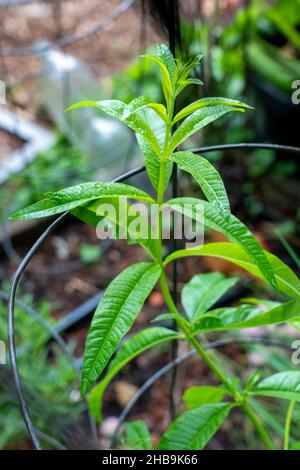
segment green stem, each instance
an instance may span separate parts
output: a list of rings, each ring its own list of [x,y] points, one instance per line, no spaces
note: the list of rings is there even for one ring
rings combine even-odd
[[[255,427],[266,447],[270,449],[274,448],[263,426],[258,419],[247,403],[242,401],[242,396],[232,383],[226,374],[219,365],[215,355],[210,351],[206,351],[201,345],[195,336],[191,335],[189,328],[183,318],[181,318],[176,306],[170,293],[166,276],[164,268],[160,277],[161,288],[166,303],[171,313],[179,314],[176,320],[177,325],[183,332],[187,340],[195,349],[203,360],[226,387],[238,405],[240,405]],[[168,116],[163,148],[161,155],[159,181],[157,195],[157,204],[161,205],[164,201],[165,181],[165,173],[166,161],[168,157],[168,149],[171,132],[175,99],[172,99],[168,111]],[[159,210],[158,224],[160,247],[159,259],[162,265],[162,214]]]
[[[289,444],[290,432],[292,417],[295,405],[295,401],[291,399],[287,413],[285,425],[284,444],[284,450],[289,450]]]
[[[273,444],[264,427],[260,421],[257,417],[257,416],[250,407],[248,403],[244,402],[241,406],[241,407],[250,420],[260,436],[265,446],[268,450],[273,450]]]
[[[160,161],[159,182],[158,186],[156,203],[160,206],[162,205],[164,201],[165,183],[165,179],[166,161],[168,157],[168,152],[169,140],[171,135],[172,125],[174,106],[174,99],[172,99],[170,104],[170,108],[168,112],[168,115],[164,140],[163,148]],[[160,243],[159,252],[159,258],[162,263],[162,214],[159,210],[158,219],[158,230]]]
[[[244,411],[250,420],[260,436],[267,449],[273,449],[273,445],[264,427],[250,407],[248,403],[242,401],[242,397],[241,395],[228,378],[216,361],[215,356],[212,358],[209,352],[204,349],[196,338],[190,332],[183,319],[182,321],[176,320],[179,328],[183,331],[188,341],[195,349],[206,364],[216,375],[224,385],[225,385],[229,392],[237,403]],[[180,315],[174,303],[169,290],[165,272],[162,272],[160,279],[161,288],[166,303],[171,312]]]

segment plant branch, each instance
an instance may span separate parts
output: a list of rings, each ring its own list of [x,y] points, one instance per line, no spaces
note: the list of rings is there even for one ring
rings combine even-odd
[[[202,359],[226,387],[236,402],[243,410],[250,420],[260,436],[267,449],[273,449],[273,445],[264,427],[250,407],[249,404],[242,400],[242,396],[232,383],[214,358],[211,357],[209,352],[205,351],[197,339],[197,338],[190,334],[190,332],[183,319],[180,319],[180,314],[174,303],[168,287],[166,276],[164,270],[160,278],[162,292],[166,303],[171,312],[179,315],[176,319],[178,327],[182,330],[185,335],[187,340],[194,348]]]

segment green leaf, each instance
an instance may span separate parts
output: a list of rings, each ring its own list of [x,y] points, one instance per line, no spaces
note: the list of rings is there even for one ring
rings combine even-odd
[[[291,400],[300,401],[300,371],[285,371],[270,376],[258,383],[251,391],[251,395],[267,396],[271,397],[284,399]]]
[[[150,450],[152,447],[152,440],[148,429],[145,423],[140,420],[135,420],[137,421],[128,422],[124,424],[125,434],[125,443],[130,446],[130,450]]]
[[[206,404],[192,410],[187,411],[174,421],[170,426],[159,442],[157,449],[160,450],[202,450],[222,424],[227,416],[233,405],[222,403],[216,403],[214,404]]]
[[[253,108],[239,101],[225,98],[217,98],[219,97],[212,98],[206,97],[208,98],[203,98],[196,101],[192,103],[184,108],[179,112],[177,114],[174,118],[173,123],[175,123],[180,120],[184,118],[194,112],[202,108],[205,108],[209,106],[216,106],[220,105],[227,106],[236,107],[244,109],[253,109]]]
[[[227,279],[222,273],[214,272],[216,273],[197,274],[182,289],[182,304],[190,321],[192,321],[199,316],[203,314],[223,296],[228,289],[235,285],[238,279],[233,277]]]
[[[153,151],[151,147],[148,143],[141,135],[137,135],[137,140],[144,157],[147,173],[154,188],[158,190],[159,183],[160,167],[161,161],[159,156]],[[163,148],[165,135],[166,127],[165,123],[152,111],[147,109],[143,112],[144,120],[150,127],[156,136],[161,149]],[[167,160],[165,164],[165,184],[164,189],[166,189],[172,172],[173,164],[172,160]]]
[[[264,306],[270,308],[276,307],[276,306],[280,305],[280,302],[270,301],[272,300],[266,299],[260,299],[253,297],[248,297],[240,299],[242,303],[247,303],[256,305],[260,306]]]
[[[220,210],[220,208],[201,200],[187,197],[188,198],[176,198],[165,203],[175,210],[180,212],[191,218],[194,218],[194,211],[198,205],[204,205],[204,221],[205,225],[224,234],[229,240],[239,243],[246,251],[258,267],[268,282],[276,289],[277,285],[272,268],[264,252],[255,237],[241,221],[229,212]]]
[[[141,136],[137,136],[137,140],[144,157],[146,169],[153,187],[157,190],[159,184],[160,164],[160,160],[145,139],[144,140]],[[166,189],[168,185],[172,172],[173,167],[173,163],[171,160],[167,160],[166,163],[165,176],[165,180],[164,189]]]
[[[203,82],[201,80],[194,78],[189,78],[185,80],[179,82],[179,86],[184,88],[189,85],[199,85],[197,86],[203,85]]]
[[[158,248],[158,241],[155,237],[151,236],[151,227],[148,221],[139,214],[138,218],[144,220],[147,230],[145,234],[140,234],[138,230],[134,227],[131,226],[136,217],[135,210],[131,211],[132,207],[126,200],[112,198],[105,201],[109,204],[111,210],[107,211],[106,212],[105,207],[99,205],[98,201],[89,203],[86,205],[72,210],[71,213],[81,220],[98,229],[100,220],[106,220],[112,223],[113,228],[115,228],[115,232],[111,238],[114,239],[125,239],[129,242],[137,243],[143,246],[146,251],[154,260],[157,258]]]
[[[171,139],[169,147],[168,152],[171,153],[184,141],[193,134],[212,122],[219,118],[225,114],[232,111],[244,112],[246,106],[241,106],[238,101],[236,105],[222,104],[216,104],[213,102],[210,104],[208,100],[205,105],[195,111],[187,117],[185,119],[174,133]]]
[[[174,260],[177,259],[189,256],[209,256],[219,258],[230,262],[236,264],[260,279],[265,280],[265,278],[253,260],[242,246],[234,243],[223,242],[221,243],[212,243],[197,247],[184,250],[178,250],[167,257],[164,263],[165,265]],[[278,290],[290,297],[300,297],[300,280],[290,268],[278,258],[274,255],[266,251],[264,251],[274,273]]]
[[[162,104],[157,103],[145,96],[141,96],[134,99],[127,105],[126,104],[125,112],[122,118],[123,121],[132,114],[143,109],[144,108],[149,108],[154,110],[161,119],[162,119],[165,123],[167,119],[167,115],[165,106]]]
[[[108,385],[119,371],[134,358],[153,347],[164,342],[180,338],[180,335],[176,332],[166,328],[160,327],[152,327],[154,328],[149,328],[137,333],[123,343],[120,349],[113,360],[110,362],[107,373],[103,380],[93,388],[88,398],[89,409],[93,416],[98,420],[101,418],[101,410],[103,395]]]
[[[10,218],[14,220],[20,219],[25,220],[43,217],[51,216],[62,212],[69,211],[79,206],[86,204],[90,201],[123,196],[148,202],[154,202],[154,200],[145,192],[137,188],[124,184],[114,183],[88,182],[64,189],[54,193],[46,193],[47,198],[31,205],[14,213]]]
[[[170,100],[170,98],[173,92],[173,87],[168,69],[163,61],[157,57],[149,55],[144,55],[141,57],[143,57],[153,62],[159,66],[161,73],[161,79],[163,91],[167,105],[169,106]]]
[[[245,391],[248,392],[252,389],[259,380],[261,375],[261,372],[259,371],[256,371],[252,372],[245,385]]]
[[[87,101],[83,101],[70,106],[67,111],[82,107],[97,107],[107,114],[121,121],[129,127],[136,133],[142,135],[147,141],[156,154],[159,155],[160,151],[159,145],[156,137],[152,130],[137,112],[147,106],[151,100],[145,97],[141,97],[135,99],[127,105],[121,101],[117,100]]]
[[[108,286],[95,312],[88,334],[86,342],[82,374],[81,391],[82,395],[86,394],[107,364],[123,336],[127,333],[142,308],[145,301],[157,282],[161,273],[161,267],[153,263],[147,262],[141,262],[133,265],[127,268],[116,277]]]
[[[290,450],[298,450],[299,452],[300,448],[300,440],[299,442],[295,442],[291,444]]]
[[[296,320],[300,320],[300,300],[296,299],[287,302],[270,310],[262,312],[262,311],[250,305],[243,305],[231,308],[223,308],[211,310],[207,314],[200,317],[196,320],[193,326],[193,332],[197,333],[201,331],[216,331],[234,329],[258,327],[289,322]]]
[[[230,211],[230,205],[224,184],[219,174],[209,161],[202,157],[187,151],[183,151],[174,153],[171,158],[175,161],[180,169],[185,171],[192,175],[199,185],[209,202],[217,204],[225,210]]]
[[[199,85],[204,84],[200,80],[193,78],[187,78],[195,67],[200,64],[202,57],[203,56],[199,55],[198,56],[191,58],[188,62],[184,63],[179,59],[177,59],[177,85],[175,93],[175,96],[179,95],[185,87],[192,84]]]
[[[189,409],[193,409],[205,404],[210,403],[217,403],[223,400],[226,391],[223,389],[218,387],[210,386],[195,386],[186,390],[183,395],[183,400]]]

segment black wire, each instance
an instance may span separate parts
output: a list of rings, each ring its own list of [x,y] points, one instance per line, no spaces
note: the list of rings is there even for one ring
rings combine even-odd
[[[195,149],[189,150],[192,152],[197,154],[200,153],[204,153],[222,150],[248,149],[267,149],[271,150],[284,151],[294,153],[300,153],[300,148],[298,147],[284,145],[267,143],[237,143],[235,144],[228,144],[211,146],[201,147]]]

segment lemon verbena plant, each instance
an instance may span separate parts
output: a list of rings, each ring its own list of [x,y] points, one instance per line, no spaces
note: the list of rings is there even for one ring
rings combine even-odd
[[[129,225],[124,228],[129,238],[144,247],[148,260],[128,266],[109,284],[94,314],[86,341],[82,373],[81,392],[83,396],[89,393],[89,408],[97,419],[101,420],[102,397],[106,388],[117,373],[132,359],[155,345],[175,340],[186,341],[199,355],[219,380],[220,386],[195,387],[185,392],[184,399],[188,409],[172,422],[158,444],[158,449],[202,449],[234,408],[240,408],[251,422],[266,448],[273,449],[273,440],[261,419],[253,410],[252,405],[257,396],[268,396],[291,401],[287,418],[284,447],[288,449],[292,407],[300,398],[300,371],[289,370],[261,379],[257,373],[252,374],[244,385],[225,368],[217,354],[204,348],[203,337],[205,333],[259,327],[287,322],[296,326],[300,318],[300,281],[292,270],[275,256],[263,250],[253,234],[231,211],[228,197],[221,176],[208,160],[190,151],[177,151],[178,147],[199,130],[230,112],[244,112],[250,107],[239,101],[223,98],[202,98],[175,112],[176,97],[189,85],[202,83],[190,76],[192,70],[200,61],[200,56],[184,64],[176,60],[165,45],[157,45],[157,56],[146,56],[159,67],[165,104],[153,102],[150,97],[140,96],[127,104],[119,100],[87,101],[73,105],[71,109],[87,106],[93,106],[121,121],[134,131],[144,157],[146,170],[156,194],[155,199],[144,191],[126,184],[116,183],[90,182],[46,194],[44,199],[14,214],[11,219],[30,219],[49,216],[67,211],[94,227],[106,214],[96,211],[102,201],[116,205],[121,197],[175,209],[184,214],[187,206],[191,218],[198,203],[204,206],[204,225],[227,236],[228,242],[214,243],[178,250],[164,257],[162,246],[162,215],[158,213],[158,238],[142,237],[136,232],[131,234]],[[227,278],[221,273],[198,274],[182,289],[182,304],[185,311],[179,311],[170,292],[165,267],[176,260],[190,256],[206,256],[220,258],[237,265],[287,296],[284,303],[268,304],[263,311],[251,300],[230,308],[213,308],[216,301],[236,282],[236,278]],[[146,328],[119,344],[132,326],[147,298],[159,281],[168,312],[155,320],[173,319],[178,327],[173,330],[159,325]],[[165,201],[165,194],[174,164],[194,178],[205,198],[181,197]],[[150,441],[143,423],[137,423],[137,432],[144,433],[148,447]],[[120,228],[120,215],[117,210],[110,221]],[[107,372],[102,379],[95,385],[105,368]],[[130,212],[130,203],[126,202],[126,210]],[[129,426],[128,431],[135,433]]]

